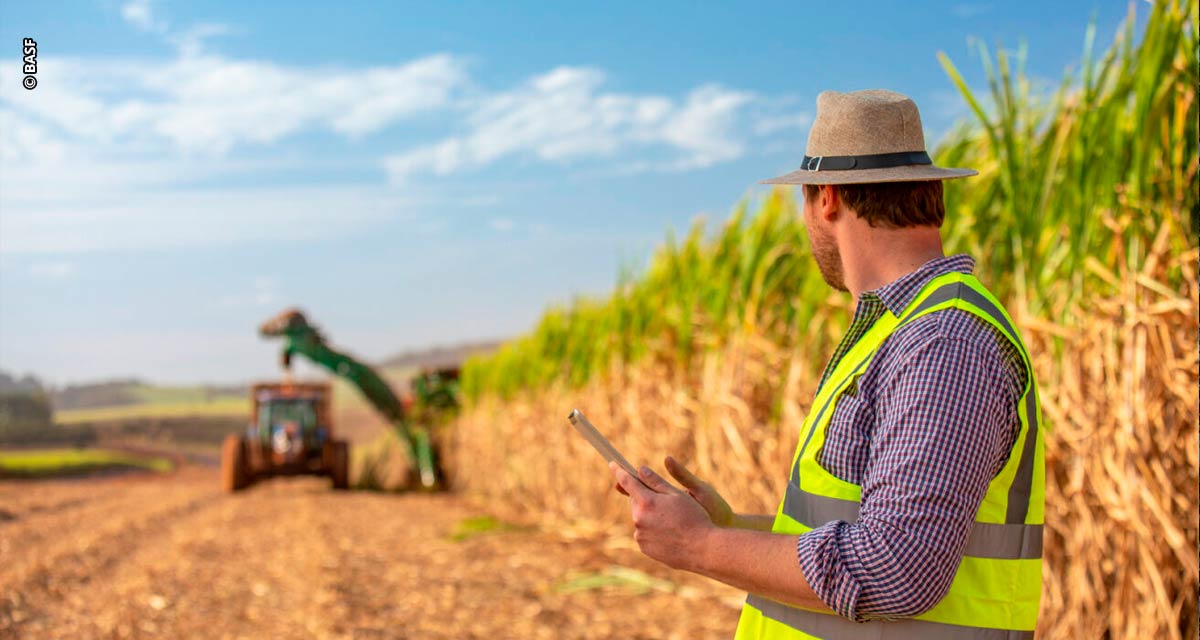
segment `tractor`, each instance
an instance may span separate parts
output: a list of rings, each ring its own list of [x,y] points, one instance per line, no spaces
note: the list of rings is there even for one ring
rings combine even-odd
[[[330,477],[334,489],[347,489],[349,464],[347,441],[336,439],[332,426],[330,406],[331,391],[329,383],[302,383],[284,382],[254,384],[251,391],[253,411],[245,435],[227,435],[222,448],[222,487],[227,492],[239,491],[258,480],[279,475],[313,475]]]

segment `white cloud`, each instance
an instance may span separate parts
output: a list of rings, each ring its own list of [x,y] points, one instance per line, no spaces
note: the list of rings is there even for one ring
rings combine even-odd
[[[166,23],[154,16],[151,0],[132,0],[121,7],[121,15],[124,20],[142,31],[160,33],[166,30]]]
[[[407,116],[444,107],[466,79],[462,61],[449,55],[433,55],[402,64],[354,70],[286,66],[274,63],[231,59],[215,55],[181,56],[165,62],[127,61],[91,61],[51,58],[43,61],[39,70],[42,80],[37,91],[5,91],[1,94],[7,110],[21,113],[26,124],[37,125],[94,143],[119,144],[166,144],[180,152],[223,156],[236,146],[269,144],[305,130],[326,129],[349,136],[359,136],[382,129]],[[19,64],[5,59],[0,82],[19,88]]]
[[[401,65],[353,71],[288,68],[266,63],[234,61],[213,57],[186,59],[159,72],[153,81],[168,96],[149,123],[151,130],[185,150],[222,154],[239,144],[265,144],[311,127],[327,128],[351,136],[360,136],[381,129],[403,117],[444,106],[463,78],[460,62],[450,56],[438,55]]]
[[[757,100],[753,93],[731,90],[712,83],[693,90],[682,103],[662,96],[603,92],[604,73],[590,68],[561,67],[531,79],[515,89],[490,95],[471,106],[468,120],[470,132],[387,157],[383,164],[394,182],[403,182],[413,174],[424,173],[443,175],[486,165],[509,156],[530,156],[544,161],[563,162],[577,159],[610,157],[619,153],[644,151],[666,153],[666,160],[644,165],[668,171],[703,167],[738,158],[744,153],[746,106]]]
[[[237,157],[219,159],[176,154],[158,149],[147,152],[115,153],[109,145],[51,133],[48,126],[35,124],[10,111],[0,110],[0,148],[0,253],[61,253],[88,251],[213,246],[260,241],[266,238],[279,242],[325,239],[359,232],[386,220],[405,219],[421,235],[437,234],[446,227],[442,221],[424,219],[420,213],[432,207],[475,208],[495,205],[496,195],[441,194],[411,189],[399,193],[383,184],[298,183],[293,181],[257,186],[229,186],[227,177],[269,175],[279,171],[310,171],[322,167],[322,159],[291,155],[264,161]]]
[[[490,221],[489,226],[494,230],[501,232],[507,232],[512,230],[515,225],[514,221],[508,218],[495,218]]]
[[[228,25],[217,23],[201,23],[190,27],[183,32],[168,34],[166,39],[178,48],[180,54],[186,57],[195,57],[201,54],[205,40],[218,36],[236,34],[238,30]]]
[[[0,128],[0,165],[17,165],[23,163],[52,164],[61,160],[68,155],[69,145],[49,132],[46,127],[30,123],[7,109],[0,109],[0,121],[4,124]],[[0,174],[1,181],[4,174]]]
[[[690,153],[676,164],[678,168],[703,168],[722,161],[732,160],[741,156],[744,150],[742,142],[732,134],[738,110],[754,98],[750,93],[729,91],[715,85],[708,85],[693,91],[689,96],[687,102],[674,117],[668,119],[663,128],[663,139]]]
[[[16,87],[15,60],[0,72],[0,252],[35,253],[214,245],[266,238],[305,239],[350,232],[369,222],[410,213],[413,197],[402,198],[382,185],[283,186],[272,188],[190,188],[189,183],[219,182],[224,178],[267,172],[291,162],[301,171],[321,166],[322,158],[278,156],[266,162],[227,157],[240,147],[275,143],[290,135],[323,128],[351,137],[373,131],[420,111],[441,106],[463,76],[460,62],[449,56],[431,56],[407,63],[348,72],[228,59],[216,56],[180,57],[160,62],[50,58],[41,61],[38,91],[6,90],[4,84]]]
[[[398,67],[370,69],[360,77],[348,80],[356,86],[346,87],[347,81],[334,81],[316,89],[322,98],[328,99],[330,92],[348,89],[360,97],[332,120],[332,127],[336,131],[354,136],[360,136],[380,129],[390,123],[408,115],[437,108],[447,104],[453,92],[466,81],[462,61],[447,55],[435,55]]]
[[[236,29],[224,24],[204,22],[193,25],[181,31],[170,29],[167,21],[156,15],[152,5],[152,0],[129,0],[120,10],[123,19],[141,31],[158,35],[165,41],[174,45],[183,56],[195,56],[200,54],[205,40],[212,37],[237,33]]]

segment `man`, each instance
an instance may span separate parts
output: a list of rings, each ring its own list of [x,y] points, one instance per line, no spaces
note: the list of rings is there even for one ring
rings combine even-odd
[[[650,490],[615,465],[612,469],[620,491],[630,496],[636,539],[644,553],[673,567],[702,574],[750,592],[737,629],[737,638],[1032,638],[1040,599],[1044,463],[1037,396],[1029,357],[1009,316],[971,273],[974,261],[965,255],[944,257],[939,231],[943,219],[942,180],[975,175],[975,171],[935,167],[927,156],[918,110],[910,99],[893,91],[874,90],[849,93],[822,92],[801,170],[765,182],[805,185],[804,218],[816,263],[830,286],[852,294],[857,302],[851,326],[826,368],[810,412],[802,426],[786,492],[775,516],[735,514],[719,493],[670,457],[665,467],[686,489],[681,491],[644,466],[639,473]]]

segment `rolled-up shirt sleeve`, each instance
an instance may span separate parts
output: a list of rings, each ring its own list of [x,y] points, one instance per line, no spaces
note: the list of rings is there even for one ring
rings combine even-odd
[[[1015,435],[1015,408],[1019,393],[1005,374],[1005,362],[970,341],[939,335],[908,354],[881,379],[874,405],[876,420],[863,479],[860,512],[857,522],[833,521],[800,536],[797,546],[798,563],[807,581],[821,600],[842,616],[858,621],[914,617],[932,609],[946,594],[962,558],[965,543],[989,483],[1006,459]]]

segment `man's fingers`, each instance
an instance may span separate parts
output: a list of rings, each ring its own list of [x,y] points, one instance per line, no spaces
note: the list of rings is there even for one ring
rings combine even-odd
[[[629,496],[641,496],[648,491],[639,481],[614,462],[610,462],[609,466],[620,489],[624,493]]]
[[[622,494],[627,496],[629,495],[627,491],[618,483],[616,483],[613,487],[616,491]]]
[[[704,483],[682,464],[669,455],[665,460],[665,465],[669,473],[684,486],[689,489],[695,490],[699,490],[704,487]]]
[[[642,466],[639,470],[639,475],[644,483],[653,490],[658,493],[677,493],[680,491],[648,467]]]

